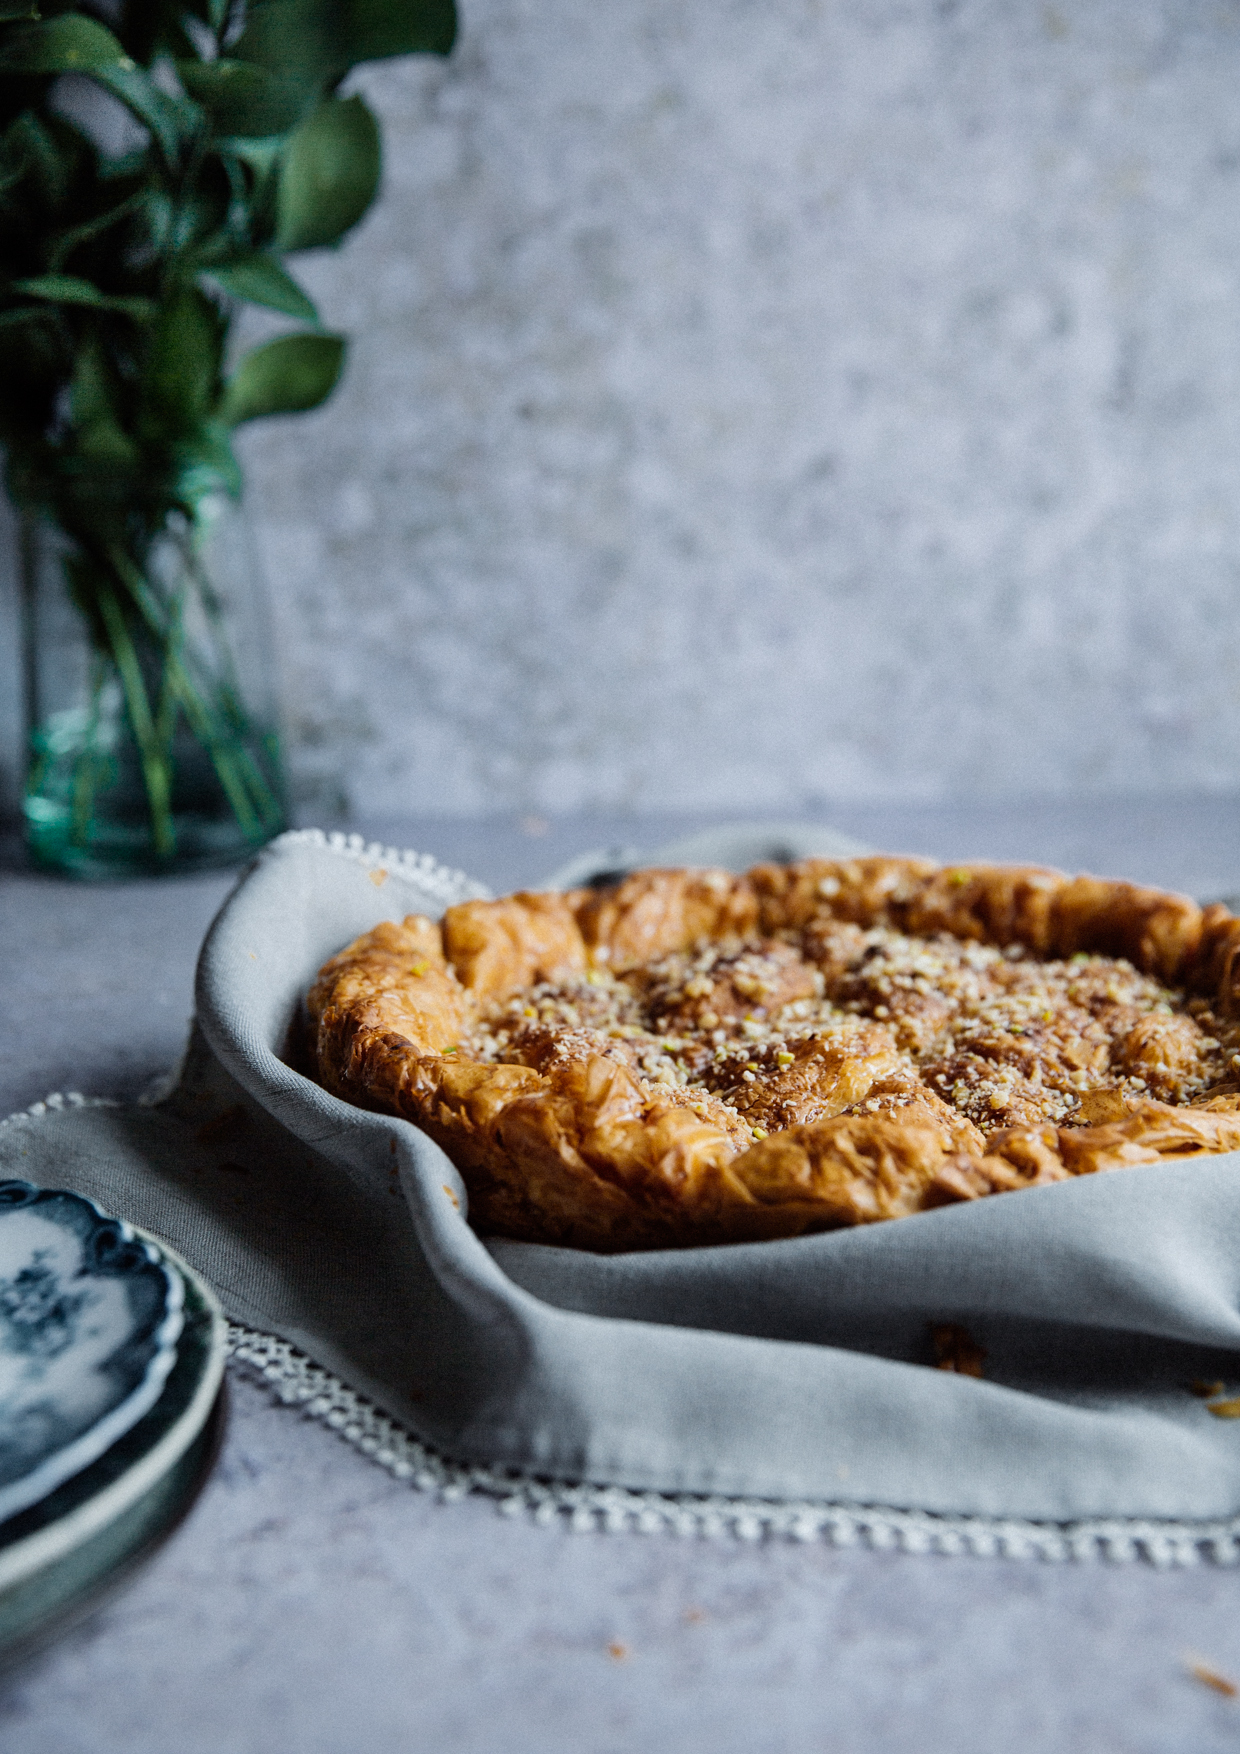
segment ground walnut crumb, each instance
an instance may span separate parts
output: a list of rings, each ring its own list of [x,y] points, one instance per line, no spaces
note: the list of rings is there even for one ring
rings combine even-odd
[[[598,1052],[620,1060],[653,1086],[701,1093],[704,1116],[730,1118],[739,1134],[757,1138],[829,1113],[890,1113],[906,1106],[919,1089],[956,1111],[985,1135],[1017,1124],[1095,1125],[1122,1118],[1128,1102],[1148,1098],[1184,1105],[1233,1077],[1240,1030],[1121,959],[1083,954],[1056,962],[949,936],[914,937],[886,928],[818,920],[808,930],[771,939],[706,945],[615,974],[604,968],[537,983],[485,1010],[461,1051],[477,1061],[537,1066]],[[833,1048],[861,1055],[875,1074],[851,1106],[825,1073]]]

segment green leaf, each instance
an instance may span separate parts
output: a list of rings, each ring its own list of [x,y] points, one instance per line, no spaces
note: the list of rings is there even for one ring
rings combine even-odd
[[[37,20],[39,16],[38,8],[33,0],[0,0],[0,22],[4,23],[21,20]]]
[[[199,162],[197,176],[192,181],[185,179],[174,205],[169,242],[173,250],[206,251],[210,241],[226,227],[237,242],[241,242],[246,229],[244,212],[237,210],[234,188],[225,165],[218,155],[204,154]]]
[[[281,134],[294,127],[315,95],[295,80],[282,78],[263,68],[241,60],[223,58],[207,63],[185,60],[177,62],[177,72],[187,93],[206,111],[216,132],[225,136],[261,137]]]
[[[233,56],[309,82],[319,89],[335,83],[353,66],[363,61],[416,52],[448,53],[456,35],[456,15],[453,0],[250,0],[243,34],[231,51]]]
[[[239,257],[224,265],[210,267],[209,272],[229,296],[261,305],[304,321],[318,322],[318,313],[315,305],[280,264],[264,252],[255,251],[245,257]]]
[[[0,43],[0,73],[49,74],[68,72],[93,73],[108,68],[126,69],[135,66],[112,33],[94,20],[77,13],[71,13],[28,25],[6,33]]]
[[[83,244],[90,242],[124,219],[139,211],[146,202],[146,192],[139,188],[114,206],[92,216],[80,224],[61,233],[50,253],[49,268],[56,273]]]
[[[340,9],[346,19],[345,28],[350,64],[413,53],[427,52],[446,56],[454,45],[457,24],[454,0],[348,0]]]
[[[142,381],[143,427],[149,435],[159,438],[189,435],[208,417],[217,396],[225,324],[215,304],[195,286],[186,285],[162,305],[153,332]]]
[[[148,262],[172,248],[172,240],[176,219],[176,207],[170,195],[163,189],[156,187],[146,189],[139,215],[141,238],[138,254],[141,259]]]
[[[3,156],[7,167],[20,168],[21,177],[27,179],[25,202],[30,229],[36,236],[51,214],[62,216],[74,203],[74,192],[94,182],[94,155],[87,141],[62,118],[28,109],[19,114],[4,133]]]
[[[171,97],[161,90],[143,69],[128,61],[122,65],[94,69],[95,78],[123,102],[156,139],[166,159],[171,163],[177,160],[182,149],[201,129],[204,119],[201,109],[189,99]]]
[[[92,463],[121,468],[133,465],[137,457],[136,447],[122,425],[115,406],[116,386],[110,374],[101,348],[94,342],[87,342],[79,351],[70,385],[70,410],[74,433],[74,449],[80,457]]]
[[[232,57],[266,68],[270,72],[299,80],[317,95],[346,69],[341,62],[334,0],[252,0],[247,6],[244,31],[230,51]]]
[[[33,307],[45,320],[0,328],[0,441],[7,445],[9,477],[13,479],[40,448],[43,437],[54,418],[56,407],[72,365],[57,324],[46,320],[52,307]]]
[[[142,67],[151,68],[164,58],[198,54],[200,46],[186,35],[186,13],[194,10],[193,0],[84,0],[105,15],[110,11],[118,16],[116,27],[131,58]],[[41,4],[54,6],[58,10],[67,9],[62,0],[41,0]],[[84,1],[76,0],[80,8]]]
[[[13,290],[56,303],[85,306],[127,314],[138,320],[149,320],[154,316],[157,308],[153,301],[144,298],[114,296],[103,293],[92,282],[77,277],[58,274],[49,274],[12,282]]]
[[[278,137],[237,137],[228,142],[228,150],[251,169],[256,179],[266,179],[277,169],[280,154],[285,144],[283,139]]]
[[[25,131],[22,126],[25,116],[17,118],[0,139],[0,195],[17,186],[27,174],[29,167],[29,155],[23,135]]]
[[[292,135],[281,167],[278,190],[276,247],[283,252],[332,244],[361,219],[377,192],[380,170],[379,126],[362,99],[356,96],[345,100],[333,99],[321,105]]]
[[[171,477],[168,490],[191,514],[201,498],[224,489],[232,498],[240,499],[243,483],[241,471],[231,448],[229,428],[213,417],[203,422],[188,439],[176,442],[170,448]]]
[[[280,338],[245,354],[226,386],[219,415],[230,427],[261,416],[306,411],[319,405],[330,395],[339,378],[346,350],[343,336],[300,334]]]

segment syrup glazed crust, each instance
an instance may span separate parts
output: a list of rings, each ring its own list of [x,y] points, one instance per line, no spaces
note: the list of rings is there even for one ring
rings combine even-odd
[[[419,916],[375,927],[326,964],[308,998],[322,1084],[344,1099],[410,1119],[441,1144],[464,1176],[479,1231],[606,1252],[782,1237],[884,1219],[1096,1171],[1240,1149],[1240,918],[1164,892],[1037,868],[943,867],[918,859],[877,857],[758,866],[739,878],[723,870],[639,871],[611,888],[460,903],[437,924]]]

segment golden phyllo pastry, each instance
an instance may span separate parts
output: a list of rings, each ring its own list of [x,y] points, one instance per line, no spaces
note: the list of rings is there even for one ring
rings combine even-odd
[[[740,877],[722,870],[643,870],[605,888],[460,903],[436,923],[419,916],[377,926],[326,963],[309,997],[320,1081],[339,1097],[411,1120],[445,1148],[469,1188],[471,1221],[480,1232],[607,1251],[777,1238],[882,1219],[1106,1169],[1240,1149],[1240,921],[1224,909],[1138,886],[1034,868],[944,867],[913,858],[871,857],[758,866]]]

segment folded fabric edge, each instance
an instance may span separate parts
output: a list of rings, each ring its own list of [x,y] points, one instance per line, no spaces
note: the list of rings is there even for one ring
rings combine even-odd
[[[484,885],[460,870],[443,865],[431,854],[388,846],[378,841],[368,841],[360,834],[311,828],[287,830],[268,845],[270,849],[299,845],[319,847],[369,867],[382,866],[385,874],[396,873],[412,880],[449,906],[466,899],[491,899],[491,891]]]
[[[1058,1561],[1146,1562],[1159,1567],[1240,1563],[1240,1517],[1207,1522],[1112,1518],[1063,1523],[941,1514],[888,1506],[665,1493],[542,1476],[503,1466],[458,1461],[435,1449],[303,1350],[279,1336],[228,1321],[226,1346],[234,1368],[264,1386],[275,1400],[328,1427],[394,1477],[449,1503],[475,1493],[493,1498],[501,1515],[529,1515],[536,1524],[563,1523],[575,1532],[666,1534],[698,1538],[777,1539],[922,1554]],[[1,1126],[70,1109],[123,1106],[115,1099],[56,1092],[0,1122]]]
[[[532,1474],[507,1465],[456,1461],[431,1447],[287,1339],[259,1335],[263,1340],[301,1358],[347,1398],[345,1404],[330,1403],[336,1429],[350,1422],[350,1408],[363,1408],[408,1445],[414,1471],[436,1470],[425,1484],[455,1498],[476,1490],[498,1497],[507,1515],[527,1510],[546,1523],[565,1515],[577,1528],[628,1528],[758,1538],[777,1536],[914,1551],[1057,1559],[1094,1557],[1168,1564],[1240,1562],[1240,1518],[1208,1521],[1110,1518],[1058,1523],[811,1500],[780,1500],[626,1487]],[[369,867],[377,863],[416,880],[444,903],[487,892],[462,873],[448,870],[431,856],[366,842],[363,837],[310,829],[280,836],[276,848],[292,842],[318,847]],[[651,862],[703,860],[709,855],[703,835],[650,852],[616,849],[585,856],[572,874],[577,882],[596,874],[590,867],[615,865],[620,854]],[[779,824],[781,859],[817,853],[844,856],[864,849],[831,831]],[[764,850],[747,844],[735,862],[746,866]],[[743,826],[743,837],[775,833],[773,825]],[[569,873],[561,869],[538,887],[560,885]],[[808,845],[822,837],[834,845]]]
[[[1145,1561],[1159,1566],[1240,1562],[1240,1517],[1222,1521],[1165,1521],[1131,1518],[1094,1519],[1065,1523],[935,1513],[884,1506],[666,1493],[537,1476],[501,1466],[455,1461],[433,1449],[290,1341],[233,1323],[229,1336],[236,1365],[261,1379],[280,1401],[320,1420],[396,1476],[450,1501],[475,1491],[495,1498],[503,1515],[529,1514],[542,1525],[565,1519],[574,1530],[653,1532],[746,1539],[781,1538],[912,1552],[1057,1560]],[[379,864],[413,878],[445,903],[488,892],[462,873],[448,870],[431,857],[364,841],[362,835],[293,830],[276,843],[312,844],[366,865]],[[34,1117],[66,1107],[113,1106],[112,1099],[52,1094],[25,1112]],[[157,1100],[163,1090],[148,1092],[145,1101]]]
[[[943,1516],[891,1507],[653,1493],[536,1476],[506,1468],[454,1461],[431,1447],[292,1344],[280,1338],[230,1322],[227,1341],[234,1366],[267,1389],[274,1399],[325,1425],[396,1478],[451,1503],[473,1493],[491,1497],[503,1516],[529,1515],[539,1525],[564,1524],[574,1532],[665,1534],[696,1538],[777,1539],[922,1554],[1061,1561],[1145,1562],[1160,1567],[1240,1563],[1240,1517],[1218,1522],[1169,1522],[1135,1519],[1101,1519],[1062,1524],[968,1516]]]

